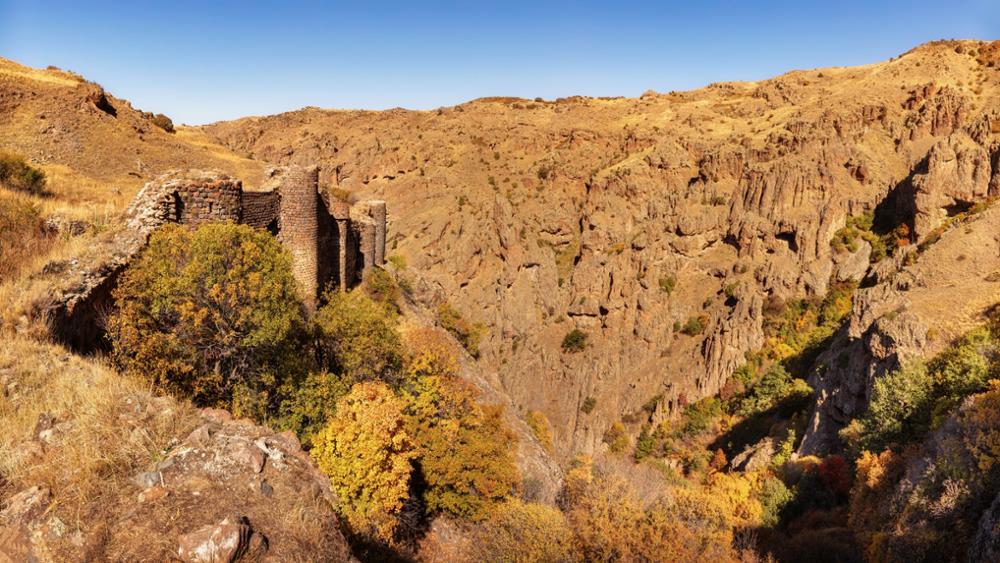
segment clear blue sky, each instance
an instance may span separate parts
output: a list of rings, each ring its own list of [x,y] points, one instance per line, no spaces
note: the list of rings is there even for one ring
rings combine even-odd
[[[920,43],[937,38],[1000,39],[1000,0],[904,1],[750,1],[633,2],[619,1],[392,2],[214,1],[80,1],[0,0],[0,55],[33,66],[57,65],[80,73],[142,109],[166,113],[179,122],[200,123],[243,116],[275,113],[310,105],[333,108],[431,108],[489,95],[555,98],[574,94],[636,96],[648,89],[663,91],[689,89],[722,80],[754,80],[793,69],[862,64],[890,58]]]

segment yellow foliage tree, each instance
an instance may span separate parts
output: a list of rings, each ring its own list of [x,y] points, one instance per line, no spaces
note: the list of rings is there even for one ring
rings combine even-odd
[[[397,517],[408,494],[414,452],[411,440],[405,429],[403,416],[404,402],[382,383],[359,383],[338,402],[336,413],[327,426],[313,439],[314,447],[311,453],[321,469],[330,476],[332,486],[340,502],[339,510],[355,532],[369,534],[387,542],[392,542],[398,521]]]
[[[473,549],[476,560],[487,562],[534,563],[554,563],[580,560],[575,553],[575,543],[573,535],[564,515],[555,507],[512,499],[497,506],[486,521],[473,530]]]
[[[270,234],[240,225],[225,223],[204,225],[195,230],[179,225],[165,225],[152,236],[148,246],[122,277],[114,294],[119,308],[109,320],[108,331],[113,346],[112,357],[120,369],[148,376],[158,385],[201,404],[232,406],[244,414],[261,415],[262,411],[253,404],[274,402],[278,376],[285,378],[302,357],[296,351],[303,319],[288,254]],[[239,395],[240,405],[228,405]]]
[[[512,447],[517,437],[505,426],[500,406],[481,406],[476,401],[477,393],[471,385],[451,375],[426,375],[410,382],[407,392],[407,428],[416,441],[419,466],[428,487],[423,497],[430,511],[443,511],[474,520],[483,517],[493,505],[507,498],[518,490],[521,480],[512,459]]]

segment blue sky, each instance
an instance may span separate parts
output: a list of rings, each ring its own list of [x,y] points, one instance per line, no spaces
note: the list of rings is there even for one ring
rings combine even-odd
[[[432,108],[492,95],[552,98],[576,94],[637,96],[647,89],[662,91],[692,89],[719,80],[754,80],[793,69],[862,64],[890,58],[920,43],[937,38],[1000,39],[1000,0],[767,2],[737,1],[664,2],[591,1],[421,2],[189,1],[73,2],[0,0],[0,55],[33,66],[57,65],[80,73],[142,109],[166,113],[178,122],[195,123],[285,111],[308,105],[333,108]]]

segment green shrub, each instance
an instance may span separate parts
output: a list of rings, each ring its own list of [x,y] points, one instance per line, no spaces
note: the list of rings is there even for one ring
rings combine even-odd
[[[394,313],[398,312],[399,287],[390,274],[386,270],[376,267],[368,270],[363,277],[363,286],[365,290],[372,299],[390,311]]]
[[[693,316],[688,319],[681,328],[680,332],[689,336],[695,336],[701,334],[707,326],[708,318],[704,315],[700,315],[698,316]]]
[[[276,397],[270,392],[301,368],[300,340],[303,318],[289,255],[272,235],[244,226],[228,223],[205,225],[193,231],[182,225],[166,225],[153,234],[148,246],[124,273],[114,293],[118,308],[109,319],[108,332],[112,345],[112,359],[120,369],[152,378],[153,383],[201,405],[229,406],[240,414],[261,415]]]
[[[303,445],[308,448],[312,445],[313,437],[325,427],[330,417],[336,414],[336,403],[350,391],[353,382],[349,378],[324,371],[310,373],[301,381],[295,382],[294,388],[287,390],[287,398],[282,402],[280,417],[276,424],[282,428],[294,431],[299,437]]]
[[[933,376],[935,388],[935,419],[941,419],[960,404],[965,397],[986,390],[990,379],[997,378],[996,359],[1000,352],[991,330],[985,326],[971,331],[957,340],[929,363],[928,368]]]
[[[659,287],[661,291],[670,295],[672,293],[676,286],[677,281],[675,275],[668,275],[659,279]]]
[[[761,485],[757,496],[762,508],[761,522],[765,527],[774,528],[780,523],[782,510],[794,499],[794,492],[788,488],[783,481],[775,477],[768,477]]]
[[[574,328],[565,335],[561,345],[562,351],[569,353],[575,353],[583,351],[587,347],[588,334],[578,329]]]
[[[682,434],[690,436],[704,432],[711,428],[715,420],[722,414],[721,401],[715,397],[707,397],[687,406],[684,413],[684,417],[681,429]]]
[[[479,323],[474,324],[463,318],[459,312],[448,303],[443,303],[437,308],[438,321],[442,327],[454,336],[458,341],[473,357],[478,358],[480,342],[485,331],[485,327]]]
[[[44,172],[32,166],[21,156],[0,151],[0,186],[11,190],[24,192],[35,195],[41,195],[45,193],[46,179]]]
[[[586,414],[590,414],[596,406],[597,402],[596,397],[588,396],[584,401],[580,409]]]
[[[640,461],[652,454],[656,445],[656,441],[654,437],[649,431],[649,427],[644,425],[641,430],[636,442],[634,457],[636,461]]]
[[[363,292],[355,290],[348,292],[329,292],[326,296],[327,303],[317,311],[315,318],[319,348],[326,367],[334,373],[344,374],[351,382],[378,380],[396,382],[402,363],[402,346],[393,315]]]
[[[923,362],[912,362],[875,380],[867,412],[860,420],[860,429],[854,429],[858,435],[854,444],[850,444],[856,455],[862,450],[877,452],[884,450],[891,443],[908,443],[923,436],[929,428],[931,412],[933,405],[933,377]]]
[[[737,411],[741,416],[748,417],[764,413],[778,407],[787,415],[796,411],[808,400],[812,391],[805,381],[792,377],[781,364],[773,364],[742,400]]]

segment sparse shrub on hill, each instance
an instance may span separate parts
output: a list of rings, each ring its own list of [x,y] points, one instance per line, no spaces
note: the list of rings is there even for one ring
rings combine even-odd
[[[383,306],[388,311],[394,313],[398,313],[398,307],[397,302],[400,296],[400,289],[395,281],[387,271],[381,268],[372,268],[364,275],[363,282],[364,289],[371,299]]]
[[[539,411],[529,411],[526,415],[526,421],[533,434],[547,451],[551,452],[553,447],[551,426],[549,421],[545,414]]]
[[[442,327],[453,335],[459,342],[473,357],[478,358],[480,341],[485,331],[485,327],[478,323],[472,323],[463,317],[454,307],[447,303],[441,303],[437,310],[438,321]]]
[[[346,376],[353,382],[380,380],[394,382],[402,365],[402,345],[390,312],[383,306],[372,300],[365,292],[356,290],[348,292],[329,292],[326,296],[327,303],[316,313],[315,322],[317,329],[318,344],[325,364],[334,372]]]
[[[354,533],[370,535],[388,545],[394,541],[398,524],[397,517],[409,495],[412,460],[415,455],[411,438],[405,430],[404,403],[390,388],[381,383],[359,383],[338,402],[336,413],[325,428],[313,439],[314,446],[311,454],[321,469],[331,477],[331,483],[339,501],[338,508]]]
[[[0,151],[0,186],[11,190],[23,192],[35,195],[41,195],[45,193],[46,177],[44,172],[32,166],[21,156]]]
[[[167,225],[154,233],[147,248],[124,273],[114,294],[119,308],[108,321],[108,332],[112,345],[111,359],[123,370],[148,377],[157,385],[202,405],[230,406],[239,414],[262,417],[277,398],[276,389],[303,366],[298,349],[304,321],[288,254],[272,236],[247,227],[227,223],[205,225],[195,230],[179,225]]]
[[[689,336],[695,336],[701,334],[706,328],[708,320],[706,315],[691,316],[680,328],[680,332]]]
[[[575,353],[583,351],[587,345],[588,335],[581,330],[574,328],[566,334],[561,344],[561,347],[564,352],[571,353]]]

